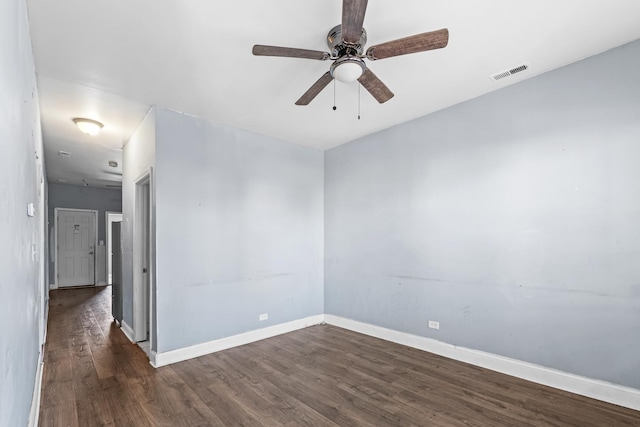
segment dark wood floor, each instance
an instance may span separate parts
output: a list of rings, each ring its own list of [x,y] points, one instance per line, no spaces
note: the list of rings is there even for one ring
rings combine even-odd
[[[54,290],[51,295],[40,420],[40,426],[262,426],[526,426],[640,426],[640,412],[581,397],[331,326],[318,326],[154,370],[142,350],[129,342],[110,317],[110,288]]]

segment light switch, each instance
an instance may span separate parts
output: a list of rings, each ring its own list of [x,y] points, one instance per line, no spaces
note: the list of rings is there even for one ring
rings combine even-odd
[[[35,207],[33,203],[29,203],[27,209],[27,215],[30,217],[34,217],[35,215]]]

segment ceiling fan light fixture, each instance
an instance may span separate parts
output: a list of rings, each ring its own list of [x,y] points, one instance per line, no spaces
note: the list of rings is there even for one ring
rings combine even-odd
[[[360,78],[366,69],[366,66],[361,59],[354,57],[344,57],[335,61],[332,65],[330,70],[332,77],[342,82],[349,83],[353,82]]]
[[[94,135],[98,134],[104,125],[100,122],[95,120],[84,118],[73,118],[72,120],[81,131],[89,135]]]
[[[342,0],[342,22],[330,30],[326,39],[330,52],[278,46],[254,45],[252,53],[257,56],[288,57],[321,60],[334,60],[330,67],[294,104],[302,106],[307,105],[332,81],[351,82],[357,81],[381,104],[386,102],[395,95],[364,63],[365,58],[371,61],[443,48],[448,45],[449,31],[445,28],[439,30],[421,33],[371,46],[365,52],[364,47],[367,41],[367,33],[363,26],[368,0]]]

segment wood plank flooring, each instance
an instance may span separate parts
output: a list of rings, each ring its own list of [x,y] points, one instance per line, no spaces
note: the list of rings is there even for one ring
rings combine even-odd
[[[240,347],[157,369],[151,367],[145,354],[135,345],[130,343],[112,320],[110,312],[110,287],[51,291],[40,422],[42,426],[419,426],[640,426],[640,412],[567,393],[406,347],[327,325],[317,326]]]

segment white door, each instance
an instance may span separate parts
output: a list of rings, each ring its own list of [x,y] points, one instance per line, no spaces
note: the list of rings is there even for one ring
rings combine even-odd
[[[94,274],[96,234],[96,212],[88,211],[58,210],[58,233],[58,287],[64,287],[94,285],[96,280]]]

